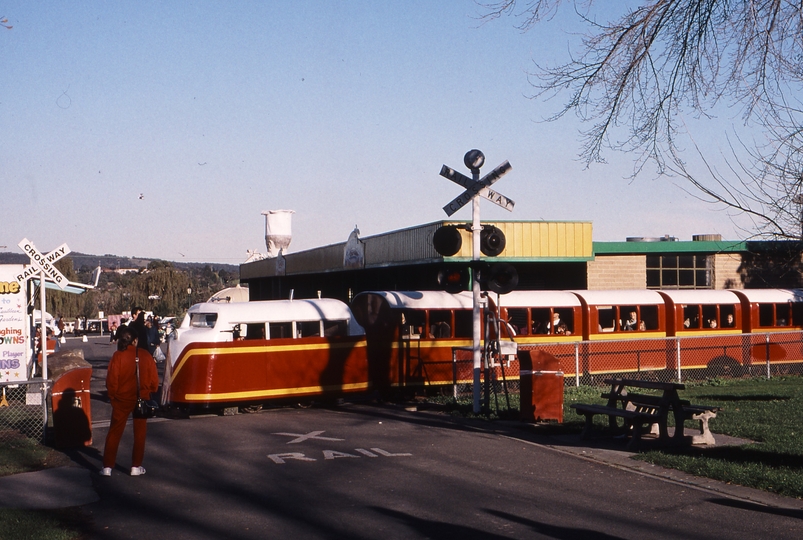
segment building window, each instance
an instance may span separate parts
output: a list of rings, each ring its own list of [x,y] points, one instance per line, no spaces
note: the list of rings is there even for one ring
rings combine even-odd
[[[712,277],[712,266],[713,258],[707,255],[677,254],[675,255],[647,255],[646,260],[647,285],[648,289],[708,289],[713,288]]]

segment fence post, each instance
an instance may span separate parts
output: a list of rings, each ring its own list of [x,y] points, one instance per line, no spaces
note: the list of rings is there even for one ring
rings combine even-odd
[[[452,355],[453,377],[453,396],[456,402],[458,395],[457,372],[457,365],[456,352],[455,348],[452,348]]]
[[[681,353],[680,338],[676,336],[676,359],[677,377],[677,381],[681,383],[681,375],[682,377],[681,368]]]
[[[580,371],[579,362],[579,342],[574,342],[575,356],[575,371],[576,387],[580,387],[580,378],[579,369]]]
[[[766,375],[767,379],[771,379],[770,358],[770,334],[766,332],[765,336],[766,344]]]

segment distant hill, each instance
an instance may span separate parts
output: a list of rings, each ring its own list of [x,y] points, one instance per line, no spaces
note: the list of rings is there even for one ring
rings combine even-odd
[[[104,268],[146,268],[149,263],[160,259],[152,259],[121,257],[109,254],[103,255],[94,255],[72,252],[67,256],[72,259],[74,269],[78,271],[85,266],[93,268],[99,265]],[[176,268],[202,268],[209,266],[218,270],[224,270],[235,273],[239,273],[239,265],[212,263],[194,263],[170,261]],[[24,253],[0,252],[0,264],[29,264],[29,259]]]

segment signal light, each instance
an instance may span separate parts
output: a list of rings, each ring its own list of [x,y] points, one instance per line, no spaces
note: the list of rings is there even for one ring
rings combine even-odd
[[[506,294],[514,290],[517,285],[519,280],[517,271],[511,264],[505,263],[500,263],[491,265],[489,278],[486,284],[487,289],[498,294]]]
[[[498,256],[505,248],[506,244],[505,234],[495,226],[485,225],[480,233],[480,251],[487,256],[492,257]]]
[[[467,269],[463,268],[444,268],[439,271],[437,279],[440,287],[447,292],[454,294],[467,289],[468,277]]]
[[[456,225],[447,225],[436,230],[433,236],[433,245],[436,251],[441,255],[449,257],[454,255],[459,252],[462,246],[462,237]]]

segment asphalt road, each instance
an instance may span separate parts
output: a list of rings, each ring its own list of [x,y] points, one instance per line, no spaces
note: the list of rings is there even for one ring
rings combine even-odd
[[[640,538],[803,538],[803,510],[753,502],[712,490],[596,462],[540,444],[528,431],[514,425],[468,421],[387,406],[348,403],[336,408],[285,408],[229,417],[209,416],[149,422],[144,477],[129,477],[131,433],[127,428],[112,478],[91,475],[101,500],[81,507],[94,523],[94,538],[243,539],[286,538],[313,539],[512,538]],[[72,454],[77,464],[97,471],[110,410],[102,390],[106,362],[113,351],[106,339],[90,338],[89,343],[71,342],[67,346],[81,346],[94,367],[92,411],[94,447]]]

